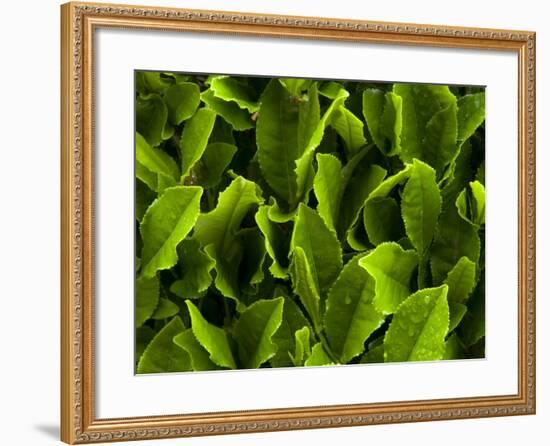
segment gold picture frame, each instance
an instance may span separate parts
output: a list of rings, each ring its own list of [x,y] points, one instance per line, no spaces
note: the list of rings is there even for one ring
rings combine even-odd
[[[533,32],[303,17],[264,15],[235,12],[223,12],[71,2],[61,6],[61,205],[61,439],[69,444],[305,429],[314,428],[533,414],[535,410],[535,49],[535,36]],[[94,115],[93,73],[94,31],[101,27],[216,33],[258,36],[281,36],[289,38],[338,40],[438,47],[512,51],[517,55],[519,68],[518,137],[519,190],[518,279],[518,394],[509,395],[372,404],[345,405],[163,416],[115,419],[97,419],[94,415],[94,188]]]

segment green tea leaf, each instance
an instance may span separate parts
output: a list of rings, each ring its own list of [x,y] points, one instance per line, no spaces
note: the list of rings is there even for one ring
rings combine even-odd
[[[272,260],[272,264],[268,269],[275,278],[285,279],[288,277],[288,257],[290,245],[290,239],[285,233],[279,224],[274,223],[269,219],[268,214],[269,210],[268,206],[260,206],[255,216],[255,221],[262,232],[264,236],[266,250]]]
[[[444,355],[442,359],[446,360],[463,359],[465,358],[465,351],[461,341],[456,333],[453,333],[446,342],[445,347],[445,351]]]
[[[390,314],[396,311],[397,307],[405,300],[410,293],[409,285],[413,273],[418,263],[418,257],[414,251],[404,251],[398,243],[388,242],[377,246],[375,250],[359,260],[359,265],[365,269],[375,279],[375,295],[373,301],[375,307],[381,314]]]
[[[164,98],[168,111],[168,117],[172,125],[178,125],[180,124],[194,115],[200,103],[200,91],[197,84],[188,82],[183,82],[172,86],[167,89],[164,94]]]
[[[337,93],[334,99],[324,113],[320,120],[308,119],[311,132],[309,138],[303,138],[305,146],[296,162],[296,166],[295,170],[297,185],[297,197],[300,199],[306,196],[313,185],[313,181],[314,173],[312,163],[315,152],[322,140],[324,135],[325,129],[330,122],[333,114],[339,107],[343,105],[349,94],[343,87]],[[319,110],[316,83],[310,90],[310,97],[308,104],[309,115],[315,114],[315,119],[318,115]],[[311,102],[312,100],[312,95],[316,102]]]
[[[448,301],[450,302],[463,303],[467,301],[475,286],[476,280],[476,265],[466,257],[461,257],[453,268],[450,270],[444,283],[448,285]]]
[[[179,307],[168,299],[164,298],[160,298],[156,309],[151,318],[157,320],[166,319],[171,317],[175,315],[179,312]]]
[[[467,311],[467,306],[457,302],[449,302],[450,321],[449,324],[449,332],[455,329],[460,323],[464,317]]]
[[[195,114],[186,124],[183,131],[180,144],[182,163],[182,180],[186,178],[195,164],[202,156],[205,150],[211,133],[214,126],[215,118],[215,113],[211,110],[203,108],[198,110]]]
[[[342,197],[344,179],[342,173],[342,165],[338,159],[332,155],[328,154],[317,154],[318,171],[315,176],[314,185],[315,194],[318,201],[317,210],[320,215],[329,229],[335,230],[335,224],[338,222]]]
[[[212,282],[211,272],[215,266],[215,260],[202,250],[198,241],[194,239],[185,239],[178,245],[177,250],[182,278],[173,282],[169,290],[181,298],[190,299],[195,299],[200,297],[205,292]]]
[[[293,355],[289,353],[291,355],[292,363],[296,366],[303,366],[305,361],[311,354],[310,334],[310,330],[308,326],[305,326],[295,332],[295,352]]]
[[[136,327],[140,327],[147,320],[152,316],[159,302],[159,282],[157,277],[155,276],[149,278],[138,278],[136,281],[136,292],[135,311]]]
[[[195,225],[194,236],[199,241],[206,251],[216,262],[216,274],[215,285],[224,296],[238,299],[240,293],[238,283],[238,271],[242,258],[243,248],[237,236],[242,221],[247,214],[263,201],[258,197],[255,183],[238,176],[232,182],[219,196],[216,208],[210,212],[199,216]]]
[[[197,220],[199,213],[199,205],[202,192],[201,187],[176,186],[165,190],[163,194],[149,207],[141,223],[140,230],[143,241],[143,247],[141,259],[142,264],[141,273],[142,277],[151,277],[155,275],[156,271],[170,268],[177,263],[176,247],[188,234]]]
[[[238,131],[242,131],[255,127],[248,111],[241,109],[236,103],[225,101],[216,97],[211,89],[208,89],[201,94],[201,100],[218,115],[220,116],[236,130]]]
[[[137,327],[136,330],[136,340],[135,338],[136,346],[136,352],[135,356],[136,360],[136,364],[138,363],[142,355],[146,348],[154,337],[156,333],[153,329],[146,325],[145,326]]]
[[[394,315],[384,339],[384,356],[386,362],[418,361],[441,360],[445,352],[445,337],[448,331],[449,323],[449,310],[447,302],[447,285],[437,288],[429,288],[418,291],[407,298],[399,307]]]
[[[136,128],[138,133],[142,135],[151,146],[158,146],[164,139],[168,139],[169,135],[165,135],[165,127],[167,126],[168,114],[168,110],[164,102],[160,96],[156,94],[152,94],[145,96],[141,96],[137,98],[136,111]]]
[[[281,83],[288,91],[292,96],[299,97],[301,93],[309,88],[313,80],[308,79],[290,78],[282,78],[278,80],[281,82]]]
[[[206,371],[219,369],[221,368],[211,361],[209,354],[201,345],[194,336],[192,329],[187,329],[173,338],[173,342],[187,353],[190,359],[190,366],[193,371]]]
[[[296,348],[296,342],[295,333],[305,326],[309,327],[309,323],[299,307],[292,298],[287,296],[284,300],[282,322],[278,329],[272,337],[273,342],[278,346],[277,351],[270,361],[273,367],[287,367],[293,365],[290,355]]]
[[[436,172],[428,165],[415,159],[413,162],[413,167],[408,181],[403,191],[401,206],[403,218],[407,235],[415,248],[421,256],[425,255],[431,244],[435,231],[439,215],[441,211],[441,198],[439,189],[436,180]]]
[[[305,252],[300,246],[296,246],[293,252],[293,257],[290,271],[295,292],[300,298],[303,305],[311,319],[315,329],[318,330],[321,328],[320,323],[320,296],[318,286],[313,276],[311,267]]]
[[[399,206],[394,198],[375,198],[367,201],[363,210],[363,219],[365,230],[371,243],[377,245],[389,241],[398,241],[404,234],[404,228]]]
[[[173,343],[173,338],[186,329],[180,318],[176,316],[158,332],[149,344],[143,353],[139,361],[137,368],[137,373],[141,374],[148,373],[161,373],[190,371],[190,360],[188,354],[179,347]]]
[[[261,300],[254,303],[245,310],[240,316],[235,326],[234,331],[235,338],[238,344],[239,356],[241,363],[247,368],[257,368],[274,356],[277,351],[277,346],[271,339],[281,324],[282,320],[284,299],[280,296],[279,298],[270,300]]]
[[[366,140],[364,136],[363,122],[350,111],[341,105],[332,114],[330,124],[336,131],[344,141],[347,149],[347,154],[349,158],[356,154],[366,144]]]
[[[458,99],[458,140],[461,141],[468,139],[485,120],[485,93],[477,93],[475,94],[466,95]]]
[[[142,165],[142,169],[136,169],[137,177],[147,184],[153,191],[159,191],[159,175],[164,175],[174,182],[174,186],[180,177],[179,169],[175,161],[165,152],[160,149],[151,147],[143,137],[138,133],[136,133],[136,164]]]
[[[363,352],[365,340],[384,322],[384,316],[376,310],[372,302],[375,295],[375,286],[374,279],[359,264],[362,255],[357,255],[346,264],[328,294],[326,311],[324,319],[325,332],[332,350],[338,357],[341,363],[346,363]]]
[[[404,162],[411,163],[416,158],[429,164],[440,172],[445,163],[451,160],[457,148],[456,144],[457,132],[457,112],[456,97],[452,94],[447,86],[408,84],[395,84],[392,92],[401,97],[402,101],[402,124],[401,147],[400,155]]]
[[[467,222],[460,217],[455,206],[445,209],[442,213],[438,225],[437,233],[431,248],[431,256],[430,260],[433,280],[433,284],[441,284],[449,272],[462,257],[468,257],[472,262],[477,263],[480,255],[480,240],[476,229],[472,224]]]
[[[210,360],[217,365],[224,368],[234,369],[237,368],[226,332],[222,329],[206,321],[200,312],[190,300],[185,300],[190,314],[192,331],[196,339],[204,349],[208,352]]]
[[[199,184],[205,188],[211,188],[218,185],[224,172],[230,163],[237,150],[237,147],[231,144],[220,142],[208,144],[200,160],[194,165],[192,177],[193,175]]]
[[[288,204],[290,209],[294,208],[298,198],[298,180],[295,170],[297,161],[306,148],[301,145],[319,120],[319,109],[316,86],[314,86],[308,100],[296,101],[280,82],[273,80],[268,85],[262,94],[256,133],[256,139],[258,150],[258,158],[264,178],[277,195],[283,199]]]
[[[313,346],[311,354],[305,362],[304,366],[321,366],[334,365],[334,362],[330,358],[324,349],[321,343],[318,343]]]
[[[478,227],[485,223],[485,190],[483,185],[478,181],[474,181],[469,183],[468,187],[461,191],[456,200],[456,205],[459,215],[466,221]]]
[[[247,109],[251,113],[258,111],[259,107],[258,102],[254,99],[255,94],[253,89],[243,82],[235,78],[227,76],[216,76],[210,80],[210,87],[216,97],[223,100],[236,103],[241,109]]]
[[[136,71],[136,88],[138,92],[142,95],[146,96],[150,93],[162,93],[172,84],[171,80],[166,78],[162,77],[160,72]]]
[[[321,294],[325,294],[336,278],[342,268],[342,252],[341,247],[335,235],[325,224],[323,220],[316,211],[302,204],[300,204],[294,227],[291,243],[291,251],[294,252],[298,246],[302,248],[310,266],[313,280],[318,290]]]
[[[402,125],[402,101],[401,97],[391,92],[385,93],[381,90],[372,88],[368,88],[363,91],[362,102],[362,110],[371,135],[376,145],[382,152],[388,156],[392,156],[400,152]]]

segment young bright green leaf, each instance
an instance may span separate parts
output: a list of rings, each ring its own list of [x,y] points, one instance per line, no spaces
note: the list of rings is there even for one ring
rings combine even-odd
[[[332,350],[338,357],[340,362],[345,364],[363,352],[366,339],[384,322],[384,316],[376,310],[372,302],[375,295],[375,288],[374,279],[358,264],[362,255],[358,255],[346,264],[328,294],[324,323],[326,335]]]
[[[173,338],[173,342],[184,350],[189,355],[191,368],[194,371],[206,371],[219,369],[221,368],[211,361],[209,354],[201,345],[194,336],[192,329],[187,329]]]
[[[401,97],[391,92],[385,93],[381,90],[373,88],[368,88],[363,91],[362,101],[363,113],[371,135],[375,143],[380,150],[388,156],[392,156],[399,153],[402,128],[402,101]]]
[[[343,189],[344,178],[343,178],[341,162],[334,156],[329,154],[317,154],[318,171],[315,176],[314,185],[314,190],[318,203],[317,210],[328,228],[334,230],[339,218]]]
[[[311,354],[310,334],[310,330],[308,326],[305,326],[295,332],[295,350],[294,354],[289,353],[294,366],[303,366],[306,358],[308,358]]]
[[[159,302],[159,282],[157,277],[155,276],[149,278],[138,278],[136,281],[136,290],[135,313],[136,327],[140,327],[144,322],[152,316]]]
[[[234,130],[241,131],[255,127],[248,111],[240,108],[236,103],[225,101],[216,97],[211,89],[208,89],[201,94],[201,99],[205,104],[234,128]]]
[[[334,363],[324,349],[321,343],[318,343],[313,346],[311,354],[307,359],[304,364],[306,366],[320,366],[335,365]]]
[[[221,293],[227,297],[238,299],[240,293],[238,283],[238,269],[241,262],[243,249],[237,235],[242,221],[247,214],[263,201],[257,196],[256,184],[239,176],[220,194],[216,208],[210,212],[199,216],[195,225],[194,236],[199,241],[206,251],[216,262],[215,268],[217,273],[215,281],[216,286]]]
[[[135,150],[136,158],[136,163],[141,165],[149,174],[153,174],[152,181],[148,179],[149,177],[144,177],[139,173],[144,171],[136,169],[137,176],[149,186],[153,191],[159,191],[158,183],[158,179],[157,175],[163,175],[177,182],[180,176],[179,169],[175,161],[167,153],[160,149],[151,147],[142,135],[136,132],[136,146]]]
[[[466,95],[458,99],[458,140],[463,141],[469,138],[482,123],[485,119],[485,93],[477,93],[475,94]]]
[[[441,174],[444,168],[450,161],[454,159],[458,151],[457,140],[457,107],[456,103],[452,103],[445,108],[437,112],[427,124],[423,144],[424,150],[421,156],[421,160],[425,161],[435,168],[437,172]]]
[[[279,298],[270,300],[261,300],[257,301],[247,308],[240,316],[234,328],[234,334],[238,347],[240,362],[247,368],[258,368],[274,356],[277,351],[277,346],[271,339],[281,324],[282,320],[284,299],[280,296]]]
[[[295,171],[296,161],[302,154],[305,148],[302,141],[311,132],[310,128],[319,120],[319,111],[316,86],[313,90],[308,100],[296,101],[280,82],[272,79],[262,94],[260,107],[256,130],[256,139],[258,150],[258,158],[264,178],[277,195],[289,204],[290,209],[294,208],[298,198],[298,192],[297,175]]]
[[[212,282],[211,272],[215,265],[215,260],[202,250],[198,241],[194,239],[185,239],[178,245],[177,250],[182,278],[174,282],[170,287],[170,291],[180,297],[187,299],[195,299],[200,297],[205,292]]]
[[[168,117],[171,124],[178,125],[193,116],[200,103],[200,91],[197,84],[189,82],[183,82],[172,86],[167,89],[164,94],[164,100],[168,109]]]
[[[386,174],[386,170],[377,165],[359,161],[357,166],[350,172],[350,164],[355,160],[351,160],[343,169],[344,181],[345,184],[340,211],[339,228],[338,235],[344,235],[357,224],[362,209],[367,199],[371,194],[375,190],[381,185]]]
[[[169,318],[175,315],[179,312],[179,307],[168,299],[164,298],[160,298],[158,305],[156,309],[151,318],[156,320],[160,320]]]
[[[413,164],[409,164],[397,173],[391,176],[386,178],[377,185],[368,195],[368,199],[371,200],[378,198],[383,198],[388,196],[394,188],[405,183],[409,178],[412,172]]]
[[[142,135],[151,146],[158,146],[163,140],[168,138],[164,131],[167,125],[168,115],[168,110],[162,98],[156,94],[151,94],[146,96],[138,97],[136,107],[136,128],[138,133]]]
[[[315,123],[313,119],[309,119],[310,125],[312,130],[311,135],[307,140],[304,148],[300,156],[296,161],[296,166],[295,170],[297,185],[297,195],[299,199],[305,197],[313,185],[313,177],[314,175],[312,163],[314,157],[315,151],[322,141],[326,128],[330,122],[334,111],[343,105],[349,94],[343,87],[337,93],[334,99],[315,126],[311,125]],[[314,108],[312,103],[308,107],[309,110],[315,110],[316,117],[319,109],[318,104],[316,84],[310,90],[310,97],[309,101],[311,101],[311,96],[315,97],[317,102]]]
[[[407,297],[410,293],[409,285],[413,272],[417,266],[418,262],[417,254],[413,251],[404,251],[398,243],[388,242],[377,246],[375,250],[359,260],[359,265],[365,269],[375,279],[375,295],[373,301],[375,307],[381,314],[389,314],[394,313],[397,308]]]
[[[390,143],[386,155],[388,156],[392,156],[400,153],[401,149],[401,136],[403,123],[402,120],[402,101],[401,97],[389,91],[385,96],[385,104],[383,113],[381,119],[381,128],[384,135]]]
[[[206,188],[211,188],[216,186],[220,181],[224,172],[227,168],[236,152],[237,152],[237,147],[231,144],[220,142],[216,142],[208,144],[200,160],[194,165],[192,176],[196,178],[197,183]]]
[[[370,133],[375,143],[380,150],[384,151],[385,147],[385,136],[382,129],[381,118],[383,114],[385,101],[385,94],[382,90],[373,88],[368,88],[363,91],[362,102],[362,111]]]
[[[323,295],[327,292],[342,268],[342,250],[334,232],[329,229],[317,212],[302,204],[300,204],[293,231],[291,243],[291,251],[294,252],[298,247],[302,248],[311,269],[312,277],[318,291]]]
[[[300,96],[301,93],[309,88],[313,80],[308,79],[292,78],[280,78],[279,80],[281,84],[285,87],[292,96],[296,97]]]
[[[478,227],[485,223],[485,190],[483,185],[478,181],[473,181],[463,190],[459,194],[456,201],[456,205],[459,215],[466,221]]]
[[[457,127],[457,114],[456,99],[447,86],[408,84],[395,84],[392,92],[402,98],[402,128],[400,156],[404,162],[409,163],[415,158],[427,162],[439,172],[445,163],[451,159],[456,147]]]
[[[350,111],[343,106],[339,106],[332,114],[330,124],[336,131],[344,141],[347,149],[347,156],[350,158],[357,153],[366,144],[366,140],[364,136],[363,122]]]
[[[185,124],[180,143],[182,163],[182,179],[186,178],[197,161],[201,158],[206,147],[215,122],[215,114],[211,109],[202,108],[197,111],[189,121]]]
[[[176,247],[188,234],[197,220],[202,189],[197,187],[176,186],[165,190],[163,194],[150,206],[143,218],[140,228],[143,244],[141,259],[142,264],[141,275],[145,277],[151,277],[155,275],[156,271],[170,268],[177,263]]]
[[[190,360],[188,354],[179,347],[173,343],[173,338],[186,329],[180,318],[176,316],[158,332],[149,344],[143,353],[138,363],[137,370],[137,374],[154,373],[181,372],[190,370]]]
[[[413,162],[413,167],[408,181],[404,188],[402,198],[401,206],[403,218],[407,235],[420,256],[424,256],[431,244],[435,231],[439,215],[441,211],[441,198],[439,189],[436,180],[436,172],[428,165],[415,159]]]
[[[388,197],[384,198],[375,198],[366,202],[363,211],[363,219],[365,230],[371,243],[377,245],[389,241],[396,241],[402,238],[405,232],[399,206],[393,198]]]
[[[272,260],[272,264],[269,269],[272,275],[277,278],[284,279],[288,278],[288,256],[290,245],[290,238],[285,233],[280,225],[271,221],[268,216],[269,211],[268,206],[260,206],[255,216],[255,221],[262,232],[264,236],[266,250]]]
[[[186,301],[191,320],[191,326],[194,336],[203,348],[208,352],[210,360],[217,365],[224,368],[235,369],[236,365],[226,332],[221,328],[207,322],[200,312],[190,300]]]
[[[277,351],[270,361],[273,367],[286,367],[294,365],[289,354],[296,351],[296,340],[295,333],[305,326],[309,327],[309,324],[302,311],[292,298],[288,297],[284,297],[283,314],[281,325],[272,337],[273,342],[278,346]]]
[[[162,93],[172,84],[171,80],[161,76],[161,72],[137,71],[136,74],[136,88],[138,92],[142,95],[146,95],[150,93]]]
[[[452,206],[445,209],[442,213],[438,224],[438,228],[431,249],[431,255],[430,259],[432,275],[434,284],[441,284],[449,272],[462,257],[466,257],[476,264],[480,255],[480,239],[476,229],[472,224],[462,219],[458,213],[456,207]]]
[[[315,330],[320,330],[320,297],[318,285],[313,276],[310,264],[304,250],[300,246],[296,246],[293,251],[293,256],[290,271],[295,293],[299,296],[302,303],[313,323]]]
[[[453,331],[460,323],[464,317],[467,311],[466,305],[456,302],[449,302],[450,321],[449,324],[449,332]]]
[[[384,339],[384,356],[386,362],[425,361],[442,359],[445,352],[445,339],[449,326],[449,310],[447,300],[447,285],[436,288],[428,288],[418,291],[407,298],[399,307],[394,315]]]
[[[241,109],[247,109],[250,114],[258,111],[259,107],[256,99],[254,98],[255,94],[253,89],[243,82],[233,77],[225,76],[216,76],[210,80],[210,87],[216,97],[223,100],[236,103]]]
[[[450,270],[444,283],[448,285],[449,289],[448,294],[448,302],[466,303],[475,286],[476,280],[476,264],[466,257],[461,257],[453,268]]]

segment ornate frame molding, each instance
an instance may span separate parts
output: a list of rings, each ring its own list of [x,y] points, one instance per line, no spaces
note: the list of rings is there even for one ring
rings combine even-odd
[[[530,414],[535,412],[535,36],[533,32],[345,20],[192,10],[139,7],[103,4],[69,3],[61,7],[61,61],[62,71],[61,94],[61,219],[62,223],[61,264],[62,355],[61,362],[61,439],[70,444],[300,429]],[[519,64],[519,234],[518,238],[519,268],[518,304],[519,308],[519,355],[518,359],[519,393],[514,395],[378,404],[314,407],[102,420],[94,418],[93,345],[93,172],[92,168],[93,144],[93,32],[98,27],[107,27],[247,34],[257,36],[282,35],[289,38],[335,39],[411,45],[419,45],[511,51],[517,53]]]

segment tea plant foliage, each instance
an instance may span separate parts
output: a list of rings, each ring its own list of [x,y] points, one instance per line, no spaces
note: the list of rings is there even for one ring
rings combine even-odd
[[[152,373],[417,361],[483,357],[485,330],[484,244],[485,225],[484,150],[484,92],[483,88],[279,78],[265,78],[149,72],[137,72],[135,114],[136,206],[136,273],[135,290],[136,372]]]

